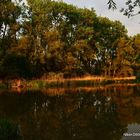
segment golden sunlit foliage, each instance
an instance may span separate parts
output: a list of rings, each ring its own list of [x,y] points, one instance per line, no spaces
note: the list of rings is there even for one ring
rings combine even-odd
[[[0,78],[28,78],[47,77],[50,73],[63,74],[64,78],[81,76],[86,75],[97,75],[113,77],[131,76],[135,76],[139,77],[140,65],[140,36],[139,34],[132,37],[128,37],[126,28],[118,21],[112,21],[105,17],[96,16],[94,9],[80,8],[61,2],[46,0],[28,0],[28,5],[23,4],[22,1],[18,3],[15,3],[9,0],[5,0],[0,6],[2,12],[0,24]]]

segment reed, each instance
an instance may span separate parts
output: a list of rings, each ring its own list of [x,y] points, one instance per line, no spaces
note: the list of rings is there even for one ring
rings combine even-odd
[[[44,79],[26,80],[10,80],[6,82],[1,82],[0,84],[0,88],[10,88],[8,89],[15,88],[32,89],[52,88],[57,87],[77,87],[94,86],[110,84],[117,83],[134,83],[136,81],[136,77],[132,76],[134,77],[98,77],[88,76],[86,77],[81,77],[83,78],[76,77],[78,78],[62,79],[64,78],[60,79]]]
[[[79,78],[63,79],[53,79],[49,80],[49,79],[44,80],[46,79],[40,80],[42,79],[34,80],[30,80],[32,81],[28,82],[27,87],[34,88],[45,88],[62,87],[76,87],[93,86],[104,85],[108,84],[117,83],[132,83],[134,82],[136,78],[134,77],[118,77],[114,78],[102,77],[82,77],[84,78]]]

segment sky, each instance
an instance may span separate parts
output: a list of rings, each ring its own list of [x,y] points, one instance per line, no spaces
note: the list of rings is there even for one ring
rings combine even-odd
[[[117,20],[121,21],[124,26],[125,24],[125,26],[128,31],[128,35],[132,36],[138,33],[140,33],[140,15],[139,15],[129,18],[125,16],[121,13],[119,11],[121,8],[125,6],[125,1],[127,0],[113,0],[116,2],[117,6],[117,10],[111,11],[113,10],[108,10],[108,6],[107,4],[108,0],[63,0],[63,2],[65,2],[69,4],[72,4],[78,7],[83,8],[85,7],[91,9],[89,8],[94,8],[96,12],[96,13],[98,16],[107,17],[112,20]]]

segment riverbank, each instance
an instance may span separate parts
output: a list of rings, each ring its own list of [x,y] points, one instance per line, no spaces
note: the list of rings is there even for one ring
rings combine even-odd
[[[1,80],[0,83],[0,88],[2,89],[4,88],[9,89],[39,89],[43,88],[60,87],[74,87],[93,86],[109,84],[116,83],[134,83],[136,82],[136,78],[135,76],[131,77],[100,77],[86,76],[86,77],[79,78],[81,77],[65,79],[64,78],[52,79],[39,79],[27,80],[23,79],[5,80]]]

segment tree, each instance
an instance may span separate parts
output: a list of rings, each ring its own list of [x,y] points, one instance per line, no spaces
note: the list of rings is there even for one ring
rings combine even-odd
[[[95,33],[95,37],[97,49],[97,53],[96,57],[97,61],[95,65],[96,65],[97,69],[96,72],[99,74],[104,73],[104,75],[108,75],[111,76],[111,75],[110,71],[113,59],[116,57],[116,52],[117,48],[116,44],[117,40],[118,40],[122,37],[127,37],[127,31],[123,25],[118,21],[110,21],[108,18],[98,17],[95,24],[94,25]]]
[[[131,63],[131,67],[133,68],[135,76],[136,75],[139,79],[140,75],[139,72],[140,74],[140,34],[138,34],[136,35],[131,38],[130,39],[129,44],[130,44],[132,49],[130,50],[134,50],[130,53],[134,53],[133,54],[129,56],[129,59]]]
[[[1,5],[0,3],[0,8],[1,12],[0,17],[1,21],[0,19],[0,65],[1,77],[5,77],[6,72],[8,77],[7,69],[10,73],[10,69],[12,71],[17,70],[16,68],[17,65],[13,67],[11,60],[13,60],[13,64],[18,64],[19,66],[18,60],[14,59],[17,58],[19,58],[12,55],[10,55],[10,52],[11,48],[16,48],[18,46],[18,42],[21,26],[19,19],[21,18],[21,13],[22,9],[19,5],[15,3],[10,0],[2,0]],[[11,77],[12,75],[14,73],[11,73]],[[16,61],[18,62],[15,62]]]
[[[128,18],[132,16],[136,16],[136,15],[140,14],[140,8],[139,10],[140,6],[140,0],[126,0],[125,4],[126,6],[126,8],[123,8],[119,11],[123,13],[123,15],[128,16]],[[113,9],[113,10],[117,8],[117,6],[114,0],[109,0],[108,3],[108,7],[109,9]]]
[[[120,21],[112,21],[107,18],[103,17],[98,17],[93,9],[81,8],[61,2],[48,0],[28,0],[28,5],[23,4],[18,2],[16,3],[9,0],[5,0],[0,6],[1,11],[2,11],[0,23],[1,32],[0,35],[0,68],[1,76],[4,75],[13,75],[10,77],[40,77],[44,74],[46,75],[52,72],[59,73],[63,73],[65,77],[80,76],[87,74],[111,76],[118,76],[122,75],[126,76],[133,75],[133,74],[137,75],[139,67],[140,62],[139,58],[139,35],[132,37],[128,37],[127,31]],[[23,65],[19,64],[23,62]]]
[[[1,48],[4,52],[5,54],[5,51],[9,48],[13,46],[16,46],[17,44],[17,34],[20,29],[20,25],[18,21],[18,20],[20,17],[21,12],[21,8],[17,5],[16,5],[10,0],[2,0],[1,4],[0,5],[1,14],[0,15],[0,44]]]
[[[132,47],[129,43],[129,38],[127,39],[123,37],[119,39],[116,44],[117,49],[116,52],[116,56],[112,63],[111,70],[113,76],[121,76],[119,77],[126,76],[132,76],[134,73],[133,68],[132,70],[131,64],[130,57],[133,55],[134,51]]]

